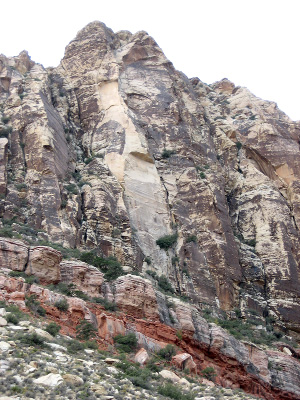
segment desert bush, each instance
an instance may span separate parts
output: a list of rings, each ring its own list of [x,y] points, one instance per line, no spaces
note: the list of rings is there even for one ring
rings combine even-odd
[[[60,299],[62,300],[57,300],[54,304],[55,307],[60,311],[68,311],[69,307],[69,305],[66,299]]]
[[[88,340],[91,338],[96,336],[97,331],[93,325],[93,324],[83,319],[79,324],[76,328],[76,338],[82,340]]]
[[[178,234],[176,233],[172,235],[167,235],[162,237],[157,240],[156,239],[156,244],[162,249],[166,250],[173,246],[176,242],[178,237]]]
[[[165,292],[174,294],[174,290],[171,284],[168,279],[167,279],[165,275],[161,275],[158,279],[158,283],[159,287]]]
[[[105,299],[95,297],[91,300],[95,303],[97,303],[103,305],[106,310],[111,311],[115,311],[117,310],[117,306],[116,304]]]
[[[192,394],[184,394],[179,387],[176,386],[170,383],[166,383],[163,385],[158,387],[158,393],[164,396],[169,397],[175,400],[194,400],[195,396]]]
[[[113,338],[113,339],[116,344],[116,347],[120,350],[129,353],[135,350],[137,346],[137,339],[134,333],[130,333],[126,335],[118,335]]]
[[[9,315],[5,315],[7,316],[5,317],[8,323],[14,323],[12,324],[17,325],[19,322],[19,318],[14,314],[7,314]]]
[[[177,151],[173,150],[164,149],[162,153],[161,154],[162,158],[166,159],[172,157],[170,156],[177,153],[175,152]]]
[[[171,361],[172,358],[176,353],[175,347],[170,344],[168,344],[163,348],[158,351],[157,354],[159,357],[163,358],[168,361]]]
[[[59,332],[61,328],[59,325],[54,322],[49,323],[46,327],[45,330],[53,336],[55,337]]]
[[[46,310],[41,306],[39,301],[36,300],[36,295],[26,296],[25,305],[35,314],[37,314],[41,316],[45,316],[46,314]]]
[[[190,235],[186,238],[186,242],[188,243],[192,242],[197,243],[197,236],[195,235]]]
[[[214,368],[212,367],[207,367],[202,370],[201,371],[201,375],[205,378],[212,381],[215,379],[216,373]]]

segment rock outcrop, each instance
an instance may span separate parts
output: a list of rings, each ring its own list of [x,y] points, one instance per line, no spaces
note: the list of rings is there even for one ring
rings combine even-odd
[[[219,326],[203,319],[202,311],[213,313],[211,318],[232,319],[238,316],[244,323],[255,314],[257,325],[266,318],[266,328],[275,328],[299,341],[300,327],[299,237],[300,215],[300,123],[291,121],[274,103],[258,99],[245,88],[237,87],[227,79],[208,85],[195,78],[190,79],[176,70],[153,39],[144,31],[133,34],[126,31],[115,33],[100,22],[92,22],[80,31],[67,48],[59,67],[46,69],[31,60],[26,51],[11,59],[0,55],[0,260],[4,275],[0,275],[0,292],[3,297],[25,309],[25,294],[35,294],[45,305],[48,314],[58,319],[59,311],[53,306],[62,295],[36,285],[30,285],[23,276],[16,280],[7,276],[7,269],[39,278],[41,284],[70,284],[90,298],[116,303],[123,317],[105,313],[101,304],[90,305],[77,297],[68,297],[70,323],[63,317],[66,333],[72,333],[80,318],[85,318],[97,325],[98,336],[111,345],[113,335],[135,330],[140,345],[150,352],[169,343],[179,344],[183,351],[191,355],[198,366],[216,366],[222,385],[235,385],[268,398],[296,398],[299,394],[299,362],[294,348],[290,355],[280,352],[273,353],[239,341]],[[81,252],[88,252],[101,270],[78,260]],[[109,282],[106,274],[110,267],[117,278]],[[172,300],[157,289],[178,295]],[[178,296],[188,299],[190,304],[182,302]],[[133,273],[120,276],[125,271]]]

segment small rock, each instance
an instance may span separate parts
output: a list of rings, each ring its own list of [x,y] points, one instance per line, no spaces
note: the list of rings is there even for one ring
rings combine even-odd
[[[9,343],[2,341],[0,343],[0,351],[4,352],[8,351],[11,347],[11,345]]]
[[[7,325],[7,320],[4,318],[0,316],[0,326],[2,327]]]
[[[110,365],[117,363],[121,360],[112,358],[107,358],[103,361],[106,363]]]
[[[6,312],[5,308],[0,308],[0,316],[2,317],[6,316],[7,312]]]
[[[9,361],[5,360],[0,360],[0,374],[6,373],[4,372],[8,369],[9,369],[10,364]]]
[[[292,356],[292,353],[290,349],[286,347],[282,347],[284,348],[282,349],[284,353],[290,356]]]
[[[63,346],[59,345],[55,343],[45,343],[53,349],[56,350],[58,350],[63,352],[67,352],[67,348]]]
[[[29,329],[30,334],[31,333],[35,333],[40,336],[47,340],[49,340],[51,343],[53,340],[53,336],[44,330],[39,328],[31,327]]]
[[[58,372],[57,368],[52,366],[48,366],[47,368],[48,372],[53,374],[57,374]]]
[[[109,370],[111,374],[115,375],[119,373],[119,371],[114,367],[107,367],[108,371]]]
[[[84,383],[83,379],[78,376],[71,374],[66,374],[62,376],[63,378],[66,382],[71,384],[77,386],[83,385]]]
[[[143,365],[148,361],[149,357],[148,353],[147,352],[144,348],[142,348],[135,354],[134,361],[134,362],[139,363],[141,365]]]
[[[190,382],[186,379],[185,378],[181,378],[179,381],[179,384],[183,386],[190,386]]]
[[[49,374],[38,378],[33,381],[35,384],[40,385],[52,387],[55,387],[63,383],[63,379],[61,375],[59,374],[51,373]]]
[[[173,383],[175,383],[179,382],[180,378],[174,373],[171,371],[167,370],[163,370],[158,373],[162,376],[162,377],[166,379],[170,379]]]
[[[30,325],[30,321],[21,321],[20,320],[19,325],[25,327],[29,327]]]
[[[35,368],[38,368],[39,365],[37,361],[32,361],[28,364],[31,366]]]
[[[85,349],[84,352],[88,354],[93,354],[94,352],[94,350],[90,349]]]

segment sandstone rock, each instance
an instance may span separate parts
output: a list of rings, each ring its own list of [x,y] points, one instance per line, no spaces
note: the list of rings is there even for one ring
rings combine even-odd
[[[179,369],[183,369],[181,370],[187,369],[192,373],[196,373],[197,371],[197,367],[193,360],[192,356],[190,354],[186,353],[180,353],[182,354],[178,354],[173,357],[172,358],[172,363]]]
[[[158,312],[157,303],[155,293],[150,281],[134,275],[127,275],[118,278],[115,283],[115,301],[118,307],[122,310],[126,310],[126,312],[133,315],[137,317],[144,317],[148,318],[157,319],[159,315]]]
[[[216,387],[215,386],[214,382],[211,381],[205,378],[202,378],[201,383],[204,385],[212,387]]]
[[[29,275],[34,275],[38,277],[42,282],[51,283],[58,283],[61,278],[60,273],[60,269],[59,265],[62,259],[61,253],[49,247],[39,246],[30,249],[29,256],[29,262],[25,272]]]
[[[0,341],[0,350],[3,354],[4,353],[10,350],[11,346],[9,343],[2,341]]]
[[[147,352],[144,348],[142,348],[135,354],[134,361],[134,362],[138,363],[142,365],[146,363],[148,361],[149,357],[148,353]]]
[[[55,387],[63,383],[63,379],[61,375],[56,373],[50,373],[50,374],[43,376],[40,377],[34,380],[34,384],[39,385],[53,387]]]
[[[77,261],[64,261],[60,263],[61,282],[68,284],[73,283],[82,291],[91,297],[98,297],[101,292],[101,286],[104,280],[103,275],[97,268],[89,265],[83,262]]]
[[[62,377],[64,380],[66,382],[75,386],[78,386],[83,385],[84,382],[82,378],[78,376],[71,374],[64,374],[66,375],[62,375]]]
[[[7,320],[4,318],[0,317],[0,327],[6,326],[7,324]]]
[[[28,261],[28,255],[29,249],[24,243],[19,240],[0,238],[0,263],[1,267],[3,267],[18,271],[24,271],[26,265]]]
[[[29,333],[35,333],[40,336],[49,341],[51,341],[53,340],[53,336],[46,331],[42,329],[34,327],[30,327],[29,329]]]
[[[176,383],[180,381],[180,379],[174,372],[167,370],[163,370],[158,373],[165,379],[168,379],[172,381],[174,383]]]

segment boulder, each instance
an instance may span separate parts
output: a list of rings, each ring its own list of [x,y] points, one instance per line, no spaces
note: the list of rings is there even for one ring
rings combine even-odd
[[[57,283],[61,280],[60,269],[59,265],[62,259],[62,256],[60,252],[52,248],[44,246],[38,246],[30,248],[29,255],[29,261],[25,273],[29,275],[33,275],[39,278],[41,282],[47,283],[48,284],[53,283],[53,284]]]
[[[163,370],[158,373],[165,379],[168,379],[172,381],[174,383],[178,383],[180,381],[180,377],[175,374],[174,372],[167,370]]]
[[[102,271],[101,273],[98,268],[97,268],[80,261],[63,261],[60,263],[61,281],[67,284],[74,283],[79,289],[91,297],[99,297],[101,290],[101,286],[104,280]]]
[[[172,363],[178,368],[184,370],[184,369],[188,370],[192,373],[196,373],[197,371],[197,367],[192,357],[189,353],[181,353],[172,357]]]
[[[76,375],[70,374],[66,374],[61,377],[65,380],[64,381],[72,385],[76,386],[80,386],[84,384],[84,382],[82,378]]]
[[[52,388],[57,386],[63,383],[63,379],[61,375],[56,373],[50,373],[50,374],[43,376],[40,377],[34,380],[33,383],[37,385],[47,386]]]
[[[29,248],[24,243],[19,240],[4,238],[0,237],[0,265],[2,268],[6,268],[17,271],[24,271],[26,265],[28,261],[28,256]]]
[[[142,348],[135,354],[134,361],[135,362],[140,364],[143,365],[149,360],[149,355],[147,351],[143,348]]]

